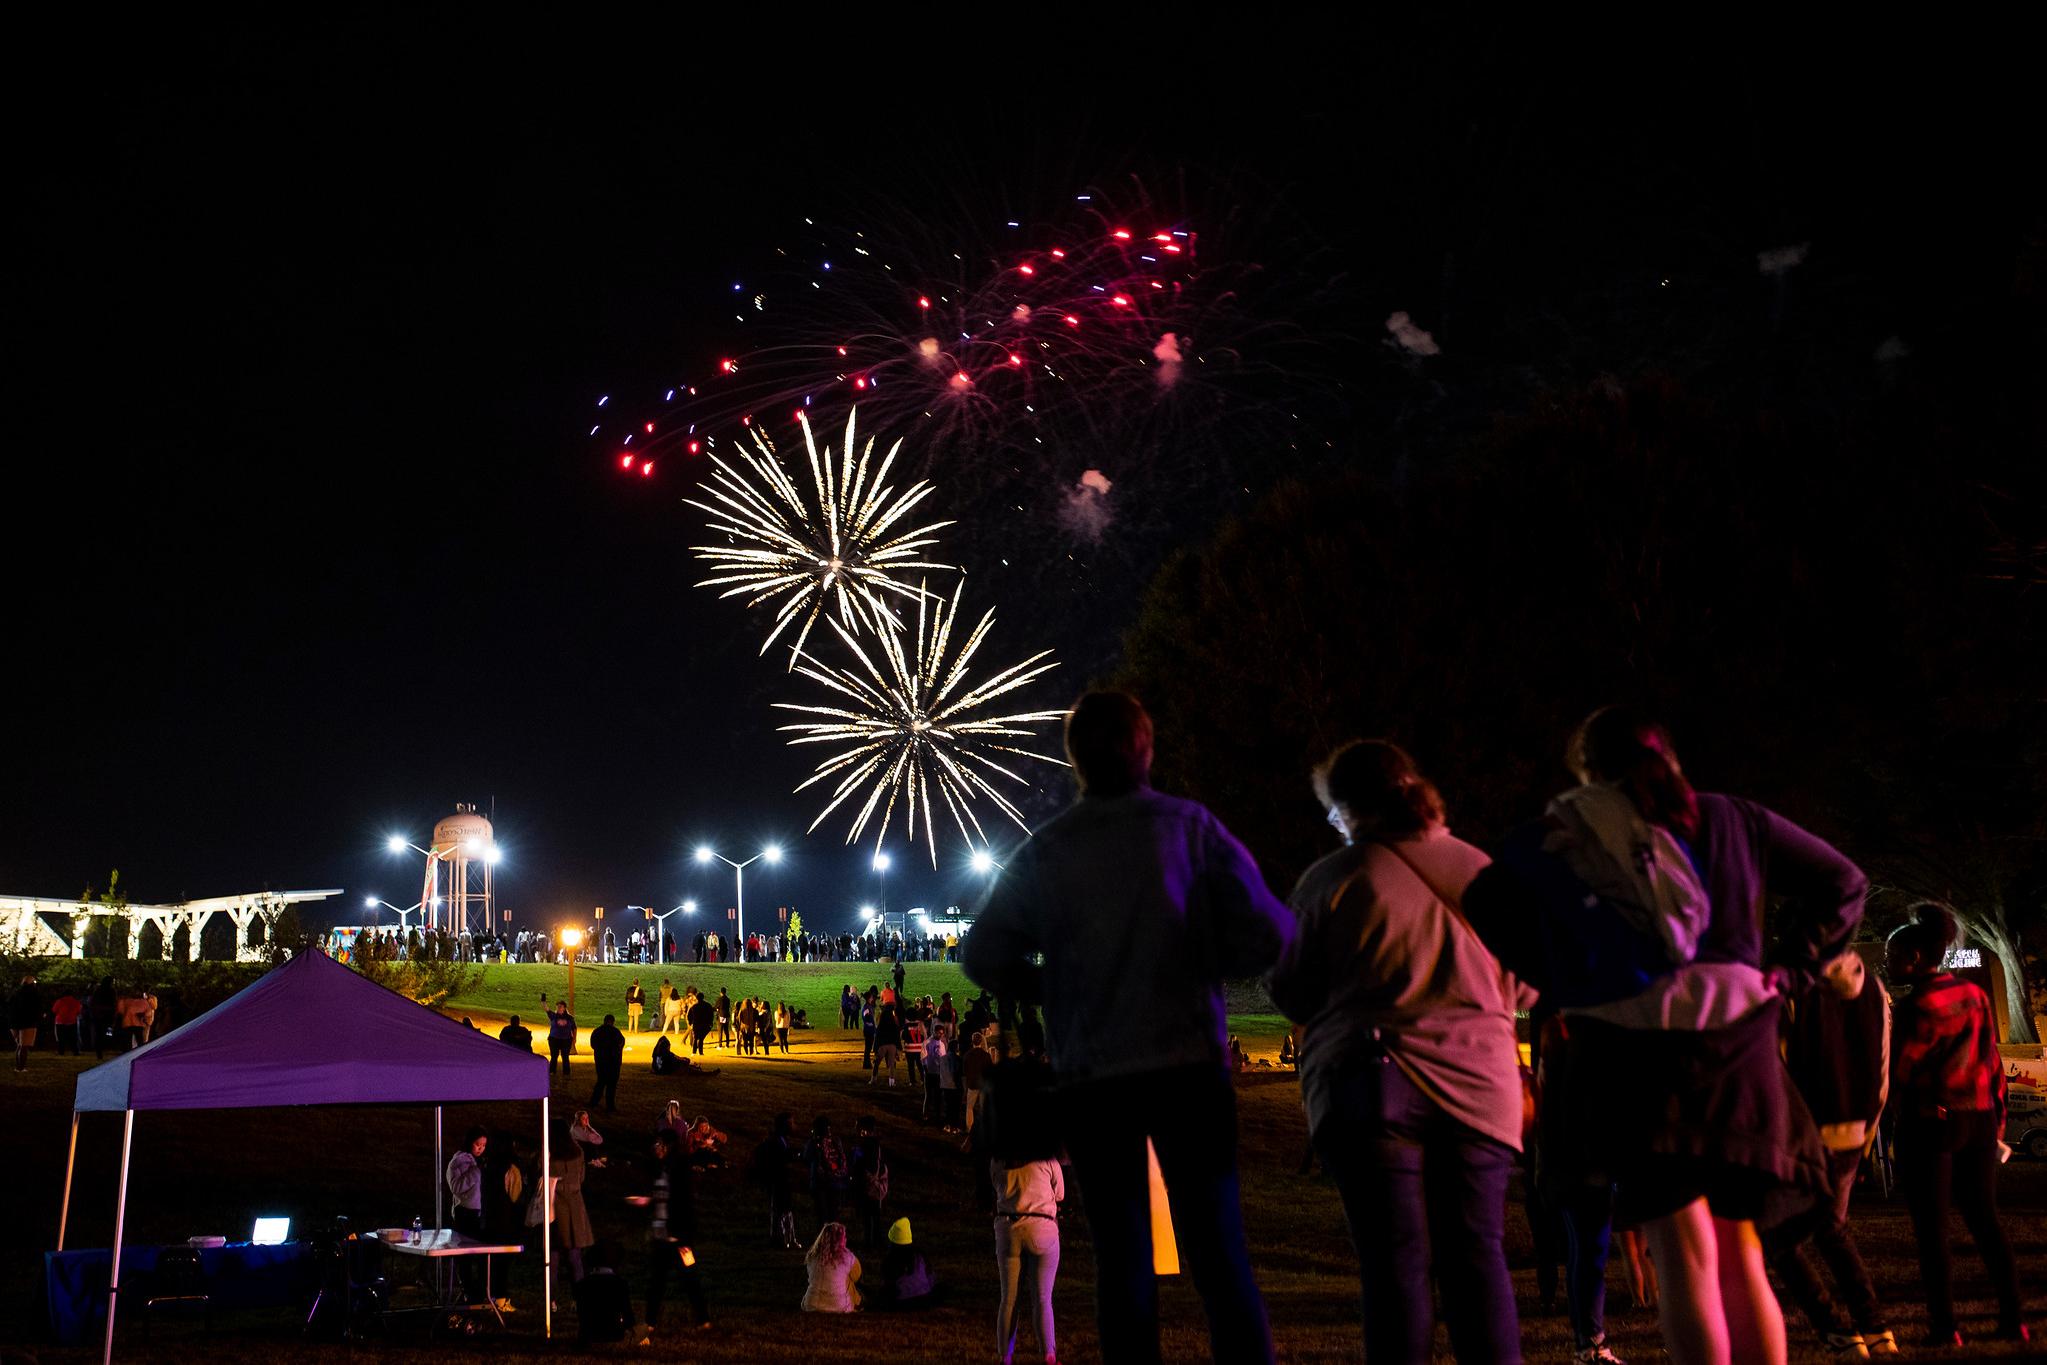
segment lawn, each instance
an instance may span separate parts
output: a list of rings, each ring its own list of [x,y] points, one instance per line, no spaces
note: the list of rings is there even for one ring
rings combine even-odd
[[[816,1028],[837,1025],[839,992],[846,983],[860,991],[889,983],[889,963],[746,964],[697,965],[672,962],[664,966],[578,965],[575,969],[575,1011],[580,1028],[587,1030],[611,1012],[623,1028],[627,987],[637,979],[652,1002],[663,980],[682,990],[693,985],[711,995],[724,988],[735,1001],[751,994],[805,1009]],[[483,968],[478,988],[454,995],[444,1004],[448,1013],[498,1021],[516,1012],[530,1023],[540,1012],[542,998],[553,1000],[568,995],[569,968],[555,965],[511,964]],[[1237,983],[1226,992],[1231,1027],[1254,1057],[1276,1058],[1287,1027],[1256,983]],[[914,962],[905,964],[905,991],[913,997],[950,993],[960,1009],[979,992],[956,964]]]
[[[829,1114],[843,1131],[868,1112],[878,1116],[893,1167],[892,1213],[909,1216],[949,1295],[946,1307],[909,1320],[868,1313],[824,1322],[795,1312],[804,1281],[798,1254],[766,1247],[764,1199],[736,1168],[701,1181],[702,1257],[716,1328],[705,1334],[672,1329],[658,1338],[662,1358],[721,1362],[963,1361],[989,1358],[995,1295],[988,1220],[973,1208],[967,1165],[954,1140],[919,1124],[914,1093],[869,1087],[858,1067],[859,1037],[836,1028],[835,993],[844,979],[862,987],[879,974],[842,965],[670,969],[676,982],[759,982],[767,995],[804,1003],[820,1026],[797,1036],[789,1058],[707,1058],[715,1073],[685,1080],[654,1078],[644,1065],[646,1038],[629,1053],[617,1118],[599,1121],[614,1147],[639,1147],[669,1097],[727,1128],[741,1154],[764,1136],[774,1113]],[[300,1221],[343,1212],[359,1226],[383,1226],[432,1213],[431,1112],[397,1107],[143,1114],[139,1116],[128,1220],[132,1240],[173,1242],[202,1231],[239,1235],[256,1213],[288,1213]],[[1359,1358],[1354,1261],[1332,1187],[1318,1174],[1297,1174],[1306,1136],[1294,1079],[1272,1071],[1248,1076],[1239,1093],[1246,1218],[1282,1357],[1295,1362]],[[41,1051],[25,1076],[9,1073],[0,1145],[16,1191],[0,1234],[0,1344],[33,1348],[43,1361],[97,1358],[36,1343],[41,1333],[40,1253],[53,1244],[73,1083],[85,1063]],[[287,1314],[223,1317],[201,1348],[197,1326],[161,1325],[150,1343],[124,1308],[123,1359],[320,1360],[368,1358],[371,1352],[305,1342]],[[557,1342],[540,1340],[537,1255],[512,1270],[516,1313],[504,1334],[447,1348],[400,1335],[380,1350],[440,1362],[535,1356],[574,1360],[572,1309],[557,1318]],[[1909,1229],[1902,1206],[1872,1196],[1858,1206],[1858,1234],[1902,1331],[1921,1328]],[[83,1124],[71,1244],[106,1246],[111,1230],[120,1123],[97,1114]],[[1062,1361],[1094,1362],[1092,1267],[1084,1217],[1076,1205],[1062,1227],[1066,1246],[1057,1295]],[[2047,1167],[2019,1160],[2004,1170],[2004,1198],[2027,1285],[2047,1283]],[[494,1017],[566,985],[565,969],[492,968],[483,988],[450,1010]],[[637,1297],[643,1214],[625,1205],[632,1181],[595,1172],[587,1193],[597,1231],[624,1244]],[[1207,1358],[1199,1304],[1183,1276],[1162,1285],[1167,1360]],[[1631,1360],[1659,1359],[1653,1315],[1631,1311],[1616,1267],[1610,1324],[1616,1349]],[[579,1023],[621,1010],[629,968],[577,969]],[[1534,1300],[1530,1244],[1517,1197],[1509,1210],[1509,1256],[1525,1311]],[[531,1130],[532,1105],[450,1107],[451,1131],[477,1121]],[[1524,1320],[1530,1360],[1563,1359],[1568,1335],[1560,1318]],[[1972,1326],[1987,1326],[1982,1280],[1957,1229],[1960,1296]],[[912,964],[910,990],[961,994],[955,967]],[[569,1108],[586,1098],[590,1074],[583,1059],[555,1088],[557,1104]],[[1796,1360],[1828,1359],[1795,1323]],[[814,1231],[806,1202],[799,1200],[799,1222]],[[337,1028],[336,1021],[308,1018],[308,1029]]]

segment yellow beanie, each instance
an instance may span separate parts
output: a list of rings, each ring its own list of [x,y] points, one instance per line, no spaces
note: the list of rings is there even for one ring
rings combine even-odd
[[[910,1221],[906,1216],[894,1221],[888,1229],[887,1238],[891,1244],[906,1246],[912,1244],[912,1233]]]

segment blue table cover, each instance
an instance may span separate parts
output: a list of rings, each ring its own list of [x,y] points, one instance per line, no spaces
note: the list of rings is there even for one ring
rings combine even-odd
[[[201,1248],[199,1254],[214,1310],[307,1305],[315,1288],[308,1246],[295,1241],[272,1245],[233,1243],[217,1248]],[[55,1339],[63,1345],[80,1345],[103,1334],[112,1255],[109,1248],[46,1252],[46,1286],[50,1323]],[[131,1245],[123,1248],[122,1279],[122,1320],[133,1323],[149,1293],[160,1247]]]

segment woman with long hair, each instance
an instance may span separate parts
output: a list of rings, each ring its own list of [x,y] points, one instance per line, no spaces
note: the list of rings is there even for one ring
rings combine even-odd
[[[1530,903],[1526,871],[1539,859],[1576,888],[1577,906],[1623,928],[1610,942],[1632,942],[1628,986],[1578,990],[1561,1011],[1571,1053],[1574,1157],[1616,1182],[1615,1223],[1644,1230],[1662,1283],[1659,1317],[1666,1349],[1677,1365],[1782,1364],[1787,1350],[1783,1318],[1767,1278],[1757,1221],[1808,1205],[1830,1192],[1828,1169],[1816,1128],[1778,1056],[1781,978],[1806,977],[1837,955],[1862,913],[1867,881],[1855,865],[1822,840],[1751,800],[1693,790],[1666,729],[1643,710],[1615,705],[1593,713],[1573,735],[1567,761],[1581,785],[1552,801],[1542,821],[1503,843],[1500,862],[1475,884],[1466,903],[1482,928],[1553,914],[1556,901]],[[1775,896],[1794,901],[1799,911],[1775,922],[1781,962],[1764,973],[1762,909]]]
[[[800,1304],[802,1311],[845,1313],[856,1311],[861,1306],[861,1294],[857,1287],[861,1274],[859,1260],[847,1245],[847,1234],[843,1223],[826,1222],[805,1254],[807,1286]]]
[[[1523,1102],[1514,1021],[1518,990],[1460,913],[1462,893],[1488,859],[1448,831],[1442,799],[1404,751],[1385,740],[1356,740],[1341,746],[1315,771],[1313,786],[1345,844],[1304,872],[1291,898],[1300,931],[1267,978],[1268,992],[1288,1017],[1303,1025],[1301,1081],[1313,1142],[1337,1185],[1360,1261],[1366,1359],[1379,1365],[1429,1360],[1436,1316],[1428,1278],[1432,1265],[1456,1356],[1464,1362],[1519,1362],[1518,1320],[1502,1244],[1506,1189],[1521,1143]]]

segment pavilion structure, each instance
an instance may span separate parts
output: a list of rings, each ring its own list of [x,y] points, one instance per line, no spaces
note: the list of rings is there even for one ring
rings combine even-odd
[[[268,957],[277,920],[287,906],[324,900],[341,894],[340,888],[304,891],[262,891],[161,905],[110,905],[98,902],[0,896],[0,950],[27,956],[84,958],[88,934],[94,920],[109,920],[115,943],[124,944],[126,959],[170,958],[181,931],[186,937],[186,956],[197,961],[202,955],[202,938],[214,916],[226,916],[233,926],[233,961],[262,961]]]

